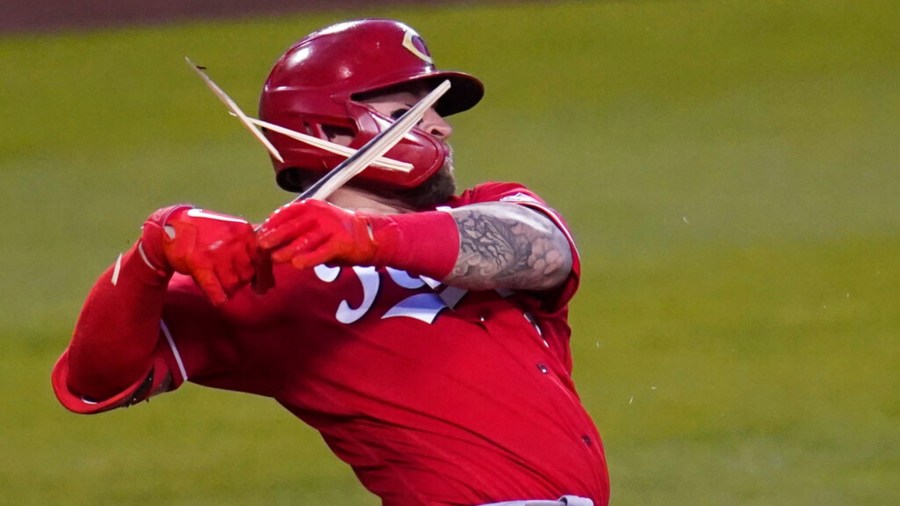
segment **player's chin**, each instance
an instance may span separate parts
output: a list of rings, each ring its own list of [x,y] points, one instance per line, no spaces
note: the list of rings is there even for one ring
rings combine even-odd
[[[423,210],[432,209],[447,202],[456,192],[456,184],[453,167],[452,160],[449,156],[445,162],[444,166],[422,184],[415,188],[405,191],[409,193],[403,196],[403,200],[415,209]]]
[[[358,185],[364,189],[382,197],[400,202],[404,207],[419,211],[430,210],[447,202],[456,192],[456,183],[451,159],[449,156],[440,170],[433,174],[421,184],[413,188],[401,189],[390,189],[379,187],[375,185]]]

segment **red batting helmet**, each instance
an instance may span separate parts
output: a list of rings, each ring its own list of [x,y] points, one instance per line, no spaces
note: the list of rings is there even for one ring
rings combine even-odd
[[[336,24],[313,33],[294,44],[276,62],[267,79],[260,98],[259,114],[261,119],[299,132],[326,139],[326,127],[351,129],[355,134],[350,146],[358,149],[393,121],[356,99],[361,95],[388,89],[405,83],[424,82],[432,87],[449,78],[452,86],[434,107],[440,115],[446,116],[472,108],[483,97],[483,86],[479,80],[465,73],[436,70],[423,39],[410,27],[397,21],[381,19],[364,19]],[[421,129],[415,128],[385,156],[411,163],[415,168],[407,174],[369,166],[357,179],[391,188],[413,188],[441,169],[450,152],[443,142]],[[341,157],[267,130],[266,135],[284,158],[284,164],[273,159],[278,184],[288,191],[300,191],[285,174],[292,170],[326,172],[342,161]]]

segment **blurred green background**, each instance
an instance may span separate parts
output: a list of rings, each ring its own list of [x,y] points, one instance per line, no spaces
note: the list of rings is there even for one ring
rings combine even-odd
[[[530,185],[568,217],[580,245],[584,268],[582,289],[572,308],[576,383],[605,438],[615,505],[877,505],[900,504],[900,380],[900,171],[900,3],[892,1],[706,1],[565,2],[375,9],[142,28],[0,37],[0,207],[6,231],[0,244],[0,504],[378,504],[311,431],[268,400],[193,386],[130,409],[94,417],[72,416],[56,403],[49,385],[49,369],[66,344],[83,297],[98,274],[135,240],[142,219],[158,206],[184,201],[258,220],[290,197],[275,188],[266,155],[189,70],[182,57],[191,56],[248,111],[255,111],[259,88],[275,58],[295,39],[330,22],[367,15],[398,17],[421,31],[440,66],[468,70],[483,79],[489,92],[476,110],[453,118],[458,170],[462,183],[513,179]]]

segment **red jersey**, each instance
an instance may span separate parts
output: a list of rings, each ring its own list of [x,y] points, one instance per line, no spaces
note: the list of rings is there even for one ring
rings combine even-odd
[[[604,452],[597,429],[579,399],[572,381],[567,304],[577,289],[580,266],[573,243],[574,266],[571,276],[560,288],[545,292],[468,291],[392,268],[320,266],[300,271],[287,264],[275,267],[276,287],[261,296],[247,287],[220,308],[214,308],[189,277],[176,274],[169,285],[154,375],[173,379],[164,388],[175,389],[186,381],[212,387],[270,396],[320,433],[333,452],[353,468],[363,485],[389,505],[424,504],[470,505],[516,499],[554,499],[566,493],[592,498],[597,506],[608,504],[609,486]],[[569,236],[563,220],[530,191],[517,184],[488,183],[469,190],[447,203],[450,208],[481,202],[512,202],[542,210]],[[79,397],[67,394],[59,373],[53,377],[59,398],[71,409],[88,411]]]

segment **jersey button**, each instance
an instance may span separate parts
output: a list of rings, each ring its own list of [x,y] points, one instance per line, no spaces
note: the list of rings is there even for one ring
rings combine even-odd
[[[581,439],[586,446],[591,446],[592,441],[591,438],[587,435],[582,435]]]
[[[485,310],[481,312],[480,312],[478,316],[479,322],[483,322],[487,321],[490,316],[490,312],[486,310]]]
[[[539,371],[543,374],[548,374],[549,370],[549,368],[543,363],[538,363],[536,366]]]

